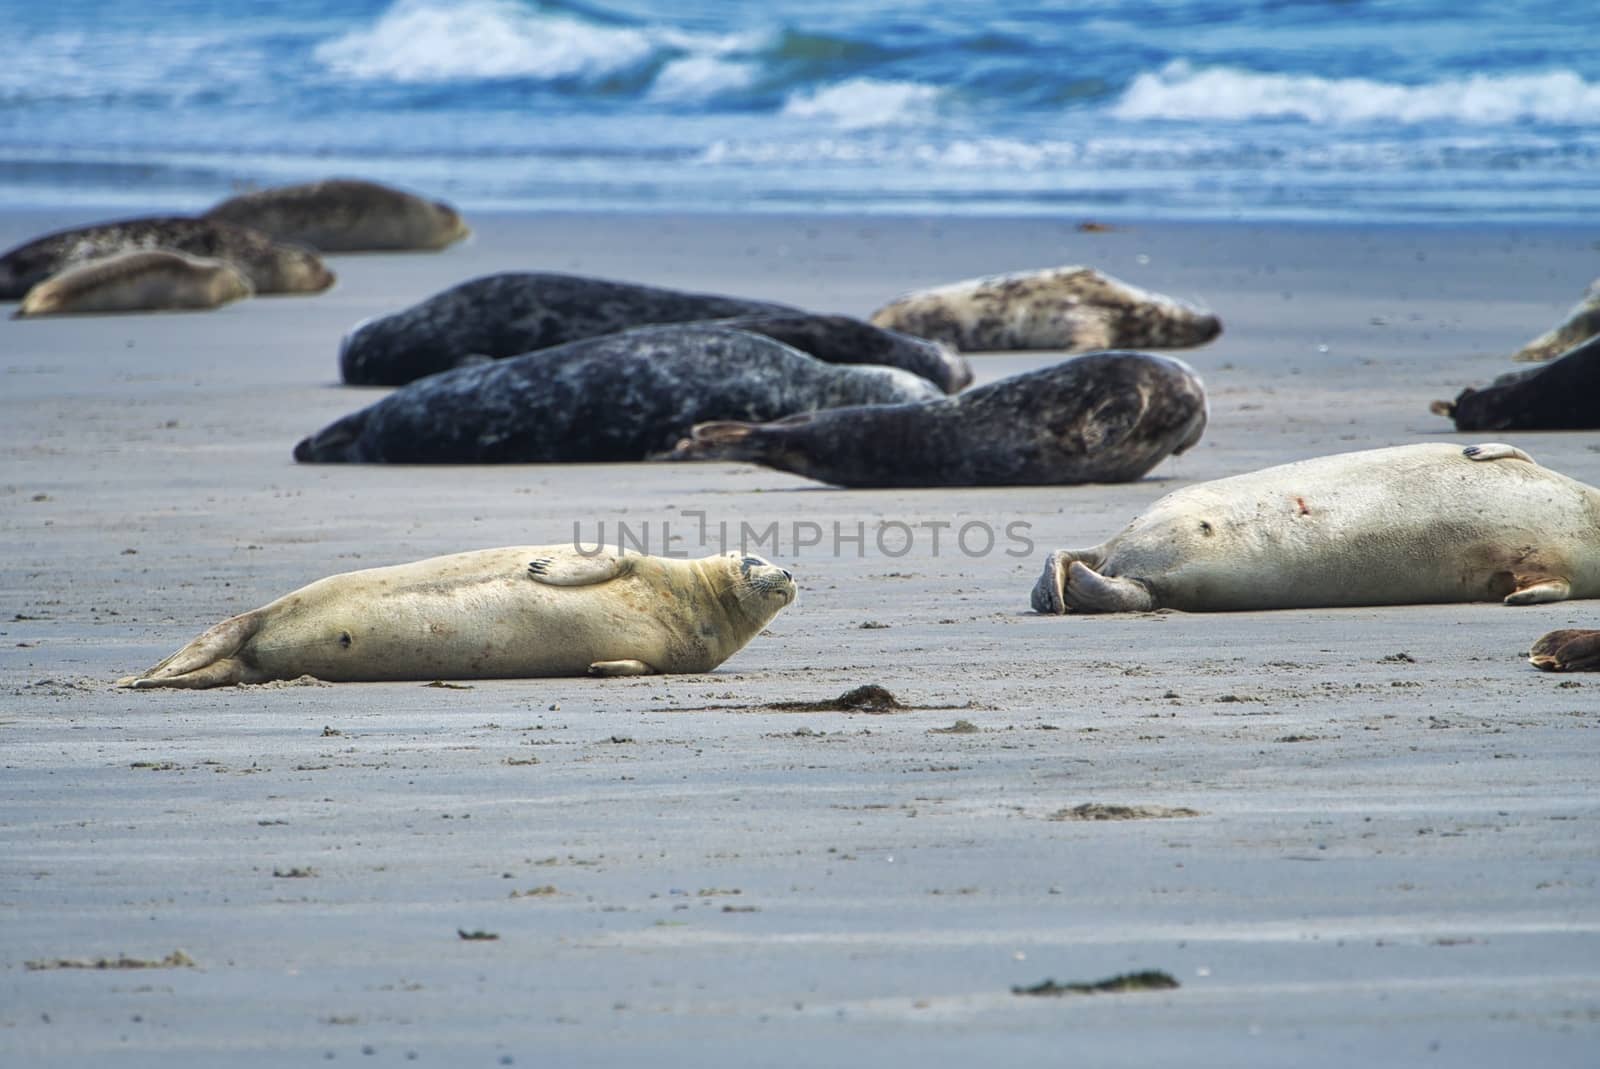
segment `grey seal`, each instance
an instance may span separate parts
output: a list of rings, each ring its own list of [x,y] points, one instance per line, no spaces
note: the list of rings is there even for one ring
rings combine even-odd
[[[1162,497],[1109,541],[1089,549],[1052,552],[1030,598],[1039,613],[1148,611],[1165,607],[1190,612],[1488,601],[1522,605],[1600,596],[1600,491],[1542,467],[1521,450],[1498,442],[1472,446],[1428,443],[1325,456],[1190,486]]]
[[[816,316],[784,305],[740,298],[685,292],[627,282],[563,274],[507,272],[468,280],[402,311],[356,324],[342,341],[339,357],[342,380],[350,385],[401,385],[481,358],[502,359],[577,340],[650,325],[732,319],[729,325],[770,336],[828,362],[882,364],[912,370],[952,393],[972,381],[971,368],[944,347],[838,316]]]
[[[1177,359],[1130,352],[1091,354],[977,387],[955,397],[917,403],[829,409],[766,423],[716,422],[701,425],[667,457],[674,460],[732,459],[750,461],[844,487],[1032,485],[1130,481],[1141,477],[1167,456],[1185,451],[1201,438],[1207,417],[1206,391],[1192,369]]]
[[[323,252],[439,250],[471,234],[455,207],[399,189],[364,180],[337,178],[308,183],[275,187],[244,193],[221,202],[208,211],[204,217],[253,228],[280,240],[301,244]]]
[[[66,315],[210,309],[252,295],[253,287],[241,271],[231,263],[160,249],[119,253],[72,266],[29,289],[14,318]]]
[[[1513,355],[1512,360],[1520,362],[1540,362],[1557,357],[1600,333],[1600,278],[1589,285],[1580,301],[1571,309],[1563,322],[1525,345]]]
[[[1558,672],[1577,671],[1600,671],[1600,629],[1558,629],[1545,634],[1535,641],[1529,652],[1529,662],[1541,670]]]
[[[887,403],[941,396],[935,385],[895,368],[829,365],[764,336],[713,326],[689,324],[646,328],[582,340],[509,359],[468,366],[418,380],[298,443],[293,454],[301,462],[510,463],[638,461],[672,446],[695,422],[712,418],[772,419],[796,412],[841,405]]]
[[[960,350],[1058,350],[1068,352],[1121,348],[1181,348],[1202,345],[1219,336],[1222,326],[1218,317],[1199,307],[1135,287],[1085,266],[1064,267],[971,279],[905,295],[879,309],[870,317],[872,324],[949,344]]]
[[[312,250],[275,241],[258,231],[221,221],[175,216],[129,219],[58,231],[16,247],[0,256],[0,300],[19,300],[35,285],[75,264],[127,251],[165,249],[232,263],[247,276],[257,294],[314,293],[327,289],[336,279]]]
[[[1435,414],[1452,419],[1458,431],[1503,430],[1575,430],[1600,428],[1600,336],[1594,336],[1550,363],[1504,374],[1482,389],[1465,388],[1452,402],[1434,401],[1430,407]]]
[[[695,560],[657,557],[634,553],[585,555],[568,544],[487,549],[329,576],[215,626],[149,670],[118,681],[120,686],[142,689],[164,687],[196,689],[310,676],[332,682],[630,675],[709,672],[752,640],[797,594],[791,573],[757,557],[726,554]]]

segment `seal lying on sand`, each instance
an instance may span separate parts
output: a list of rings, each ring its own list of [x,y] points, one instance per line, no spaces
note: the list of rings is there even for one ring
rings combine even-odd
[[[503,359],[589,337],[609,334],[644,324],[661,324],[795,310],[779,305],[555,273],[501,273],[466,281],[400,312],[358,323],[343,339],[339,353],[342,379],[351,385],[399,385],[452,368],[468,356]]]
[[[1530,649],[1529,662],[1538,668],[1547,671],[1600,671],[1600,630],[1586,629],[1562,629],[1549,632],[1539,638]]]
[[[698,421],[713,418],[773,419],[795,412],[853,404],[886,404],[941,396],[934,384],[896,368],[828,365],[766,337],[714,326],[688,324],[647,328],[583,340],[509,359],[466,367],[418,380],[298,443],[293,455],[302,462],[509,463],[638,461],[670,447]]]
[[[1159,608],[1217,611],[1500,600],[1515,605],[1600,596],[1600,491],[1539,466],[1521,450],[1500,443],[1466,447],[1435,442],[1322,457],[1187,487],[1162,497],[1118,534],[1097,548],[1052,553],[1032,594],[1033,608],[1041,613],[1146,611]]]
[[[1513,355],[1513,360],[1521,362],[1545,361],[1557,357],[1600,333],[1600,278],[1587,288],[1583,297],[1561,324],[1530,342]]]
[[[1176,348],[1197,346],[1213,340],[1222,330],[1219,319],[1203,309],[1134,287],[1084,266],[1065,266],[1046,270],[972,279],[902,296],[870,316],[875,325],[950,344],[960,350],[1061,350],[1071,352],[1117,348]]]
[[[520,356],[534,350],[649,325],[724,320],[739,329],[765,334],[827,362],[892,365],[921,375],[953,393],[972,381],[967,363],[940,345],[873,327],[842,316],[818,316],[768,302],[682,292],[623,282],[551,273],[507,273],[470,280],[401,312],[360,323],[345,336],[340,351],[341,376],[350,385],[400,385],[471,362]]]
[[[1200,379],[1181,360],[1136,353],[1095,353],[975,388],[955,397],[914,404],[831,409],[763,424],[718,422],[701,425],[666,458],[676,460],[732,459],[750,461],[846,487],[1030,485],[1128,481],[1139,478],[1170,454],[1183,452],[1199,440],[1206,422],[1206,398]]]
[[[129,251],[72,266],[29,289],[14,317],[18,318],[78,314],[211,309],[254,293],[249,280],[232,263],[190,256],[168,250]]]
[[[438,250],[466,237],[471,232],[452,206],[378,183],[349,179],[331,179],[323,181],[264,189],[229,198],[212,208],[204,217],[254,228],[276,239],[305,245],[324,252],[419,250]]]
[[[797,593],[790,573],[756,557],[728,554],[691,561],[634,554],[586,556],[569,545],[489,549],[334,575],[312,583],[259,608],[222,622],[143,674],[119,680],[120,686],[200,688],[309,676],[334,682],[708,672],[750,642]]]
[[[165,249],[235,264],[249,279],[257,294],[321,292],[333,284],[334,276],[315,253],[302,247],[275,242],[260,232],[224,222],[184,217],[152,217],[118,221],[56,232],[17,247],[0,256],[0,299],[19,299],[41,281],[79,263],[127,251]]]
[[[1502,374],[1484,389],[1464,389],[1453,402],[1435,401],[1430,407],[1431,412],[1453,419],[1457,431],[1500,430],[1571,430],[1600,428],[1600,336],[1595,336],[1547,365]]]

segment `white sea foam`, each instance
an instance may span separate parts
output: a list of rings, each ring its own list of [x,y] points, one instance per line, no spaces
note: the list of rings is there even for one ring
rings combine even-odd
[[[714,55],[691,55],[670,62],[658,73],[651,87],[650,97],[658,102],[695,103],[749,88],[757,78],[758,68],[754,63],[724,59]]]
[[[783,114],[790,117],[831,121],[838,128],[847,130],[894,125],[919,121],[930,116],[939,97],[939,89],[916,83],[860,78],[855,78],[807,92],[794,93],[784,103]]]
[[[429,83],[476,79],[519,78],[593,80],[637,67],[653,55],[656,47],[649,34],[637,28],[598,25],[565,15],[541,12],[508,0],[468,0],[464,4],[433,0],[398,0],[372,25],[354,30],[316,46],[315,59],[335,74],[351,78],[412,83]]]
[[[1127,120],[1240,121],[1259,119],[1294,119],[1315,124],[1407,123],[1449,122],[1480,125],[1503,125],[1526,121],[1549,124],[1595,125],[1600,119],[1600,87],[1567,70],[1525,74],[1477,75],[1413,86],[1358,78],[1331,79],[1307,75],[1266,74],[1223,67],[1197,69],[1185,61],[1174,61],[1159,72],[1139,74],[1110,110],[1115,118]]]

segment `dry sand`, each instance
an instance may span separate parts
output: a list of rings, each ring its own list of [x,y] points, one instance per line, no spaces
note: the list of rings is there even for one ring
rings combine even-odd
[[[330,294],[253,300],[205,314],[0,323],[0,568],[0,1065],[219,1064],[664,1065],[1592,1065],[1600,1045],[1600,680],[1541,675],[1523,660],[1530,640],[1552,627],[1600,624],[1600,602],[1042,619],[1026,609],[1046,549],[1097,543],[1157,496],[1186,483],[1322,453],[1454,436],[1427,403],[1511,368],[1506,355],[1557,320],[1595,274],[1595,233],[1579,230],[1144,225],[1093,235],[1056,221],[642,217],[478,216],[472,244],[436,255],[339,257]],[[379,395],[336,386],[336,339],[351,325],[492,269],[571,270],[863,314],[906,289],[983,273],[1075,262],[1214,307],[1228,332],[1189,358],[1211,388],[1212,424],[1200,446],[1131,486],[845,493],[744,465],[397,468],[295,466],[295,440]],[[779,529],[802,599],[717,673],[699,677],[243,688],[197,693],[119,693],[108,681],[154,662],[215,621],[331,572],[470,548],[591,537],[602,521],[695,535],[689,512]],[[1600,440],[1593,433],[1509,436],[1551,468],[1600,484]],[[1016,997],[1012,986],[1099,979],[1147,968],[1171,974],[1177,990],[1053,998]],[[921,523],[1026,523],[1031,551],[969,556]],[[768,702],[826,698],[867,682],[926,708],[887,714],[772,711]],[[1096,821],[1056,819],[1082,803],[1194,809],[1198,816]],[[0,215],[0,248],[86,217],[77,212]],[[180,947],[195,964],[146,969],[27,968],[26,962],[162,959]],[[982,381],[1048,361],[1050,356],[975,357]],[[879,552],[878,523],[913,525],[910,553]],[[793,547],[803,521],[822,525],[823,546]],[[865,553],[829,541],[866,523]]]

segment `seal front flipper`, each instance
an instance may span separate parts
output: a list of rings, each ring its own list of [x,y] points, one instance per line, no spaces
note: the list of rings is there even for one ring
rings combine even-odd
[[[1529,662],[1543,671],[1600,671],[1600,630],[1582,629],[1560,629],[1545,634],[1534,643],[1529,655]]]
[[[528,563],[527,575],[536,582],[559,587],[582,587],[607,582],[623,574],[630,566],[627,557],[612,554],[585,556],[575,551],[568,554],[540,557]]]
[[[1462,455],[1473,461],[1485,461],[1501,459],[1516,459],[1532,463],[1537,463],[1531,456],[1522,450],[1508,444],[1495,442],[1496,443],[1485,443],[1464,447],[1462,451]]]
[[[138,689],[166,687],[195,689],[266,681],[270,676],[251,665],[240,653],[259,631],[263,618],[258,610],[230,618],[214,626],[184,647],[141,675],[126,677],[117,681],[117,686]]]
[[[613,677],[658,674],[655,669],[644,662],[634,659],[593,662],[588,668],[588,674],[597,677]]]
[[[1073,560],[1067,568],[1067,576],[1062,595],[1070,610],[1089,612],[1126,612],[1149,611],[1156,607],[1155,600],[1146,584],[1134,579],[1101,575],[1079,560]]]

